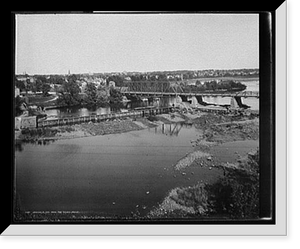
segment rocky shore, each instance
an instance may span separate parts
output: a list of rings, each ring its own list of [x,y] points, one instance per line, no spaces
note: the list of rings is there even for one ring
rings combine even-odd
[[[153,219],[170,218],[181,218],[188,217],[201,218],[217,214],[223,214],[225,218],[252,218],[258,216],[258,173],[259,167],[258,150],[249,151],[246,156],[239,159],[234,163],[218,160],[218,155],[212,155],[212,149],[218,145],[230,142],[251,140],[252,141],[258,141],[259,137],[259,119],[257,115],[238,115],[234,116],[214,114],[202,114],[197,117],[191,115],[187,116],[183,115],[184,120],[191,120],[194,126],[198,129],[202,130],[203,134],[191,142],[195,150],[178,161],[174,168],[177,172],[193,165],[210,168],[215,167],[221,168],[225,171],[223,178],[217,179],[215,183],[199,183],[195,185],[175,188],[169,191],[163,201],[155,208],[149,212],[148,217]],[[228,196],[228,201],[222,200],[223,196],[218,196],[218,191]],[[219,211],[219,205],[226,209]],[[241,179],[245,182],[245,184],[241,183]],[[242,199],[237,196],[242,196]]]
[[[200,151],[195,151],[187,155],[183,158],[177,162],[177,163],[174,167],[175,170],[181,170],[186,168],[187,167],[188,167],[198,159],[205,157],[209,158],[210,156],[210,154]]]
[[[201,219],[209,217],[214,217],[228,219],[254,219],[258,218],[259,194],[259,164],[258,151],[252,151],[238,162],[234,164],[230,163],[223,163],[216,166],[224,168],[224,176],[211,183],[198,182],[197,185],[177,187],[169,191],[161,203],[155,208],[150,211],[147,216],[150,219],[184,218]]]

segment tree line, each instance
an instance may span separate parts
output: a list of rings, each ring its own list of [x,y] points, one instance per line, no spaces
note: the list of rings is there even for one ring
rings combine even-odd
[[[35,80],[32,82],[31,83],[30,79],[26,79],[26,81],[22,81],[15,78],[15,86],[21,90],[19,91],[25,91],[26,93],[30,91],[34,92],[34,93],[38,92],[42,92],[43,96],[48,96],[49,92],[51,89],[50,83],[48,82],[47,81],[46,77],[42,76],[37,76]]]
[[[56,103],[60,106],[72,106],[81,105],[94,107],[97,106],[104,106],[108,104],[120,104],[123,98],[121,93],[117,90],[112,87],[110,88],[106,87],[102,87],[101,85],[97,86],[93,83],[87,83],[85,88],[84,93],[82,93],[78,83],[76,81],[76,76],[72,75],[67,78],[67,79],[61,86],[58,91],[59,97]]]
[[[79,105],[88,106],[103,106],[109,104],[120,104],[123,98],[121,93],[117,89],[105,87],[91,83],[87,83],[84,92],[82,93],[78,79],[77,75],[70,75],[64,78],[60,77],[59,86],[55,89],[59,98],[56,101],[56,105],[61,106],[75,106]],[[15,86],[21,90],[26,92],[31,91],[35,93],[40,91],[44,97],[49,96],[49,92],[51,88],[49,81],[45,76],[36,76],[34,81],[31,81],[27,78],[26,81],[21,81],[15,78]],[[26,97],[21,101],[20,97],[16,97],[17,107],[22,101],[26,101]],[[112,78],[108,79],[112,81]],[[57,81],[55,84],[57,85]]]

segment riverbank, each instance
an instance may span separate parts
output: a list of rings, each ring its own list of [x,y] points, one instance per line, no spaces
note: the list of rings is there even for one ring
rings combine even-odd
[[[59,126],[55,127],[46,127],[34,129],[24,129],[21,131],[15,131],[15,139],[26,142],[38,142],[46,140],[51,140],[68,139],[84,137],[93,136],[105,135],[110,134],[118,134],[127,132],[137,130],[145,129],[149,127],[153,127],[156,125],[154,123],[144,118],[139,118],[134,120],[128,118],[128,119],[120,120],[122,119],[109,120],[102,122],[92,122],[80,124]]]
[[[156,116],[152,116],[147,119],[142,117],[135,119],[130,118],[109,120],[98,122],[92,122],[72,125],[68,125],[53,127],[46,127],[34,129],[25,129],[15,132],[15,139],[20,141],[29,142],[36,142],[48,140],[68,139],[111,134],[118,134],[131,131],[145,129],[154,127],[163,123],[167,124],[178,123],[184,123],[190,125],[194,125],[195,128],[201,131],[198,137],[190,141],[195,151],[208,152],[209,148],[218,144],[226,142],[246,140],[259,140],[259,122],[258,115],[249,114],[245,115],[242,114],[236,115],[209,113],[205,113],[200,111],[196,111],[192,113],[175,112],[168,114],[161,114]]]
[[[198,129],[202,131],[195,139],[190,141],[194,150],[194,151],[188,154],[180,160],[177,163],[174,167],[175,170],[182,170],[193,165],[200,167],[229,167],[234,168],[233,163],[238,161],[240,156],[238,151],[245,153],[249,153],[248,148],[258,148],[259,132],[259,118],[256,116],[247,116],[243,115],[233,116],[216,114],[212,114],[201,114],[192,120],[190,116],[184,116]],[[224,163],[224,159],[227,159],[231,162],[225,161]]]
[[[210,182],[199,181],[197,184],[189,186],[180,186],[170,190],[161,203],[147,214],[147,218],[152,219],[178,219],[182,218],[199,219],[207,218],[228,219],[241,219],[246,220],[256,219],[260,216],[258,211],[259,203],[259,151],[250,152],[236,163],[222,163],[214,167],[222,167],[224,171],[224,176],[216,179]]]
[[[170,190],[158,206],[150,211],[147,216],[149,219],[182,218],[188,217],[197,219],[216,216],[226,218],[240,218],[249,219],[258,217],[258,187],[259,183],[258,179],[259,165],[258,150],[259,128],[259,119],[257,115],[235,115],[235,116],[215,114],[202,114],[197,117],[182,114],[182,118],[186,120],[190,120],[196,128],[202,131],[198,138],[190,141],[195,150],[188,154],[175,164],[174,169],[185,175],[188,168],[202,167],[210,169],[217,168],[223,169],[223,177],[216,179],[211,182],[199,182],[195,185],[180,186]],[[223,196],[227,196],[225,201]]]

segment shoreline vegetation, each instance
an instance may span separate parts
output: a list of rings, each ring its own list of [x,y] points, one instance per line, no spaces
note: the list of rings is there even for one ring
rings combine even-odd
[[[15,75],[14,81],[16,93],[15,96],[16,101],[15,109],[17,115],[22,113],[24,103],[29,106],[37,106],[43,108],[56,108],[77,106],[86,107],[101,107],[113,104],[121,104],[124,97],[120,90],[121,88],[138,89],[142,86],[151,89],[157,84],[163,87],[175,87],[184,92],[229,92],[242,91],[246,89],[246,85],[241,82],[259,80],[259,69],[237,69],[235,70],[188,70],[147,72],[141,73],[134,72],[106,74],[96,73],[91,75],[81,74],[55,75]]]
[[[212,148],[222,143],[249,140],[259,141],[259,118],[257,114],[244,115],[246,114],[234,115],[198,112],[190,113],[177,112],[159,115],[148,119],[144,118],[133,119],[127,118],[122,120],[118,119],[95,123],[87,123],[78,125],[33,129],[26,129],[16,135],[16,142],[25,142],[40,143],[62,139],[69,139],[90,136],[95,136],[120,133],[151,128],[163,123],[172,122],[184,122],[193,125],[197,129],[201,131],[198,137],[191,141],[193,150],[174,165],[174,170],[183,173],[185,169],[195,164],[202,167],[217,167],[223,169],[224,175],[212,183],[200,182],[196,185],[177,187],[169,191],[157,207],[153,209],[145,216],[134,215],[130,217],[117,218],[121,220],[159,220],[171,218],[182,218],[205,219],[209,217],[219,217],[227,219],[249,219],[258,218],[258,211],[259,199],[258,194],[259,180],[259,150],[251,151],[236,163],[216,162],[211,153]],[[22,214],[18,211],[15,219],[22,221],[27,220],[57,220],[106,220],[111,218],[96,214],[90,215],[85,215],[81,213],[72,214],[60,213],[51,214],[46,212],[36,214],[29,212]]]
[[[177,187],[171,190],[159,205],[148,213],[147,217],[150,219],[181,218],[187,217],[195,219],[215,218],[228,219],[239,219],[250,220],[258,218],[259,206],[259,150],[251,151],[236,164],[227,164],[223,163],[215,167],[222,167],[224,171],[224,176],[219,178],[214,183],[209,183],[199,182],[192,186]]]

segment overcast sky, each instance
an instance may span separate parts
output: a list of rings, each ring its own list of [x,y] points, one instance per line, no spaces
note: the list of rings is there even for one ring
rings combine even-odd
[[[259,68],[258,14],[252,14],[127,14],[84,14],[78,15],[56,14],[47,15],[17,15],[16,22],[16,73],[21,74],[25,72],[29,74],[67,74],[69,69],[71,73],[84,73],[136,71],[156,71],[185,69],[190,70],[213,69]]]

